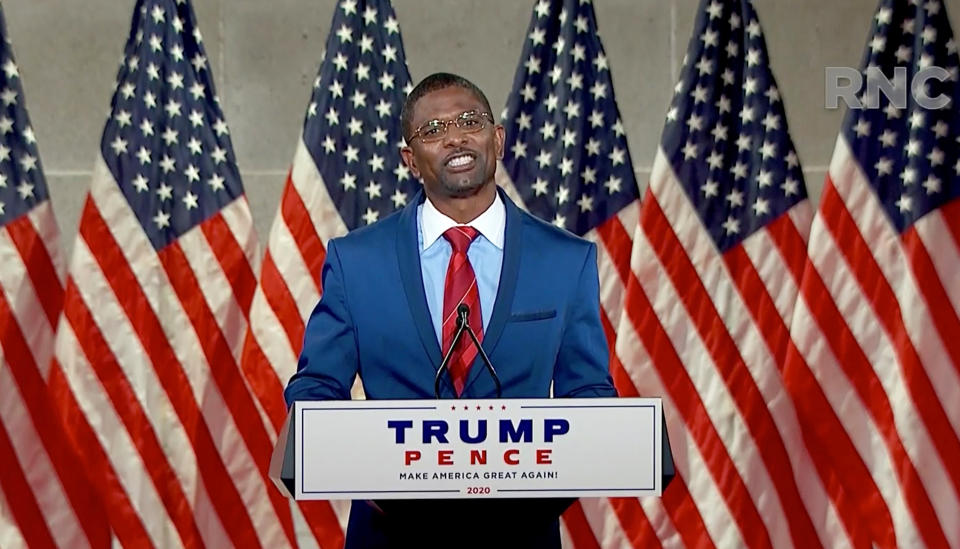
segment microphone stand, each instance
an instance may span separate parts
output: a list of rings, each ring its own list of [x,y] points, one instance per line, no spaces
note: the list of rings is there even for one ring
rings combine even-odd
[[[461,303],[458,307],[457,329],[452,342],[435,376],[435,392],[436,398],[440,399],[440,381],[444,370],[449,370],[448,365],[450,359],[457,344],[462,336],[463,332],[467,333],[471,339],[481,358],[494,381],[498,398],[502,398],[502,389],[500,380],[493,366],[469,324],[469,307],[465,304]]]

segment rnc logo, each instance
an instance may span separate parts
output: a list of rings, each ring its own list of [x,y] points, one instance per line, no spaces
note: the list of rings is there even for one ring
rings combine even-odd
[[[906,67],[895,67],[892,82],[878,67],[868,67],[866,71],[866,85],[864,90],[863,74],[853,67],[825,67],[825,108],[830,109],[837,109],[841,99],[850,109],[876,109],[880,107],[880,95],[886,97],[892,106],[898,109],[908,108],[907,87],[908,76]],[[909,88],[912,96],[919,106],[926,109],[941,109],[949,106],[952,98],[941,93],[931,97],[928,92],[928,81],[935,80],[942,83],[956,78],[955,74],[941,67],[931,66],[918,70],[910,82]],[[862,90],[862,96],[857,97]]]

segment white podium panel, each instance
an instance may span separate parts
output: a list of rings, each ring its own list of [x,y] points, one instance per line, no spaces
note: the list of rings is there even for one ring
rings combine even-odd
[[[586,398],[580,399],[418,400],[386,401],[332,401],[298,402],[293,409],[296,499],[427,499],[477,497],[543,497],[660,496],[662,488],[662,412],[659,398]]]

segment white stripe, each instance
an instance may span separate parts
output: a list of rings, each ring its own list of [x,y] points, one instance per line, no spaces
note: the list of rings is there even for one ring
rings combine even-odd
[[[259,264],[259,242],[255,229],[249,204],[246,195],[243,195],[220,210],[220,214],[228,227],[234,239],[242,250],[247,262],[256,275],[256,268]]]
[[[960,386],[960,378],[956,369],[948,366],[949,358],[932,320],[929,308],[943,306],[926,302],[910,265],[899,234],[891,225],[882,208],[877,197],[855,162],[849,155],[844,140],[839,139],[837,155],[846,155],[846,162],[839,158],[833,162],[831,174],[838,194],[843,201],[851,217],[868,244],[868,248],[897,299],[904,326],[921,360],[922,366],[938,396],[939,404],[944,410],[955,434],[960,432],[960,399],[955,398],[954,388]],[[960,546],[960,531],[957,531],[953,544]],[[952,517],[960,514],[958,510]]]
[[[802,298],[796,304],[791,335],[806,364],[794,364],[790,367],[808,368],[816,378],[824,394],[857,451],[870,471],[874,481],[890,512],[898,545],[905,547],[920,547],[922,543],[905,502],[896,472],[882,433],[878,429],[845,373],[841,368],[826,339],[819,330],[816,319],[809,309],[806,300]],[[816,220],[812,236],[819,240]]]
[[[38,294],[28,274],[27,266],[14,244],[6,227],[0,229],[0,290],[16,319],[28,347],[35,356],[36,367],[40,369],[42,374],[47,371],[50,354],[50,345],[53,341],[54,331],[40,302]]]
[[[182,547],[181,540],[166,510],[146,472],[144,464],[120,418],[116,415],[112,403],[108,399],[77,341],[71,325],[67,322],[61,322],[57,335],[56,353],[66,380],[79,406],[108,457],[119,481],[140,518],[153,544],[159,547]],[[82,245],[82,239],[78,238],[74,250],[74,264],[77,259],[77,247]]]
[[[320,293],[314,280],[313,274],[309,270],[299,249],[286,224],[278,224],[271,234],[270,256],[296,304],[300,314],[300,319],[305,323],[320,298]]]
[[[809,242],[810,228],[814,214],[813,206],[808,198],[787,211],[794,225],[804,242]]]
[[[169,282],[165,270],[109,172],[102,172],[100,178],[95,177],[91,190],[91,196],[108,226],[160,323],[182,370],[189,381],[197,405],[221,455],[228,474],[236,486],[264,545],[277,546],[284,544],[286,539],[266,492],[267,487],[246,447],[212,376],[196,332],[187,328],[191,323]],[[160,439],[166,443],[168,434],[182,435],[182,426],[171,406],[166,414],[156,414],[153,423]],[[118,360],[135,388],[145,381],[143,377],[148,369],[152,380],[153,370],[139,366],[150,363],[145,354],[141,359],[123,360],[118,353]],[[197,471],[183,463],[183,469],[177,468],[184,479],[187,495],[202,487],[196,477]],[[158,381],[154,381],[151,389],[162,394],[162,401],[169,406],[169,402]],[[98,321],[105,336],[109,338],[115,334]],[[98,308],[92,312],[96,315],[103,306],[100,301],[86,299],[87,303],[98,303]],[[178,452],[170,452],[167,457],[173,461]],[[106,170],[101,159],[96,168]],[[153,365],[157,367],[176,367],[176,365]],[[145,412],[150,413],[150,404],[144,406]],[[113,339],[109,339],[111,346],[119,344]],[[152,403],[141,396],[140,402]],[[129,335],[139,343],[135,333]],[[73,271],[79,279],[83,275]],[[166,424],[157,424],[162,418]]]
[[[796,300],[798,287],[797,283],[788,267],[788,263],[784,259],[771,236],[765,229],[756,232],[742,242],[742,247],[763,283],[780,316],[780,319],[788,329],[791,323],[793,307]]]
[[[60,235],[59,231],[52,208],[51,202],[48,200],[39,204],[30,211],[27,216],[40,238],[44,242],[58,277],[62,284],[64,273],[63,254],[61,253],[60,242]]]
[[[10,505],[5,496],[4,492],[0,489],[0,547],[7,549],[24,549],[28,547],[26,541],[22,536],[19,528],[16,523],[10,510]]]
[[[604,548],[630,547],[629,541],[626,537],[618,518],[608,498],[585,498],[580,500],[583,511],[594,538],[598,541],[600,546]]]
[[[330,238],[347,234],[347,228],[335,207],[320,173],[301,136],[298,142],[291,170],[291,178],[297,191],[304,203],[306,210],[324,245]]]
[[[243,336],[246,330],[247,322],[242,309],[236,298],[229,279],[199,225],[179,236],[178,244],[194,276],[205,303],[217,323],[220,333],[229,347],[234,361],[239,365],[242,354]],[[202,365],[195,365],[202,369],[193,375],[202,376],[210,373]]]
[[[658,370],[652,364],[652,360],[639,338],[629,317],[624,314],[618,333],[616,351],[623,363],[636,366],[627,370],[640,395],[659,396],[662,400],[664,419],[667,425],[677,475],[673,482],[684,482],[712,541],[718,547],[743,547],[744,543],[740,535],[739,527],[721,495],[694,440],[690,437],[683,419],[668,391],[664,386]],[[634,236],[635,250],[638,238],[643,238],[638,230]]]
[[[941,281],[955,315],[960,316],[960,284],[950,283],[956,276],[957,269],[960,265],[960,243],[954,240],[944,219],[944,215],[941,209],[928,214],[916,222],[914,226],[930,258]],[[940,304],[945,307],[949,304]]]
[[[297,357],[290,345],[287,336],[274,311],[266,300],[262,287],[258,286],[251,304],[250,321],[250,333],[258,345],[264,356],[275,372],[280,382],[284,387],[296,369]]]
[[[640,503],[648,521],[663,545],[668,546],[672,544],[679,546],[681,543],[678,532],[672,520],[663,503],[662,498],[641,498]],[[679,478],[675,478],[672,482],[684,482]],[[671,448],[676,444],[671,441]]]

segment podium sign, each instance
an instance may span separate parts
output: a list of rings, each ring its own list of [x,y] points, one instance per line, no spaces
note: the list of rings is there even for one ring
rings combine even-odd
[[[659,398],[587,398],[579,399],[419,400],[385,401],[323,401],[297,402],[293,410],[295,499],[429,499],[479,497],[513,498],[530,497],[660,496],[662,488],[662,412]]]

